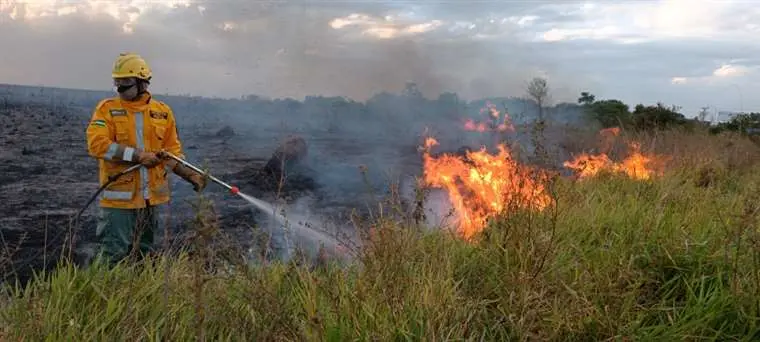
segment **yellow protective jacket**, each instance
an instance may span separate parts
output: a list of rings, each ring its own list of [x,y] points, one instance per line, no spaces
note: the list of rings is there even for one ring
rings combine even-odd
[[[137,156],[140,151],[157,152],[163,149],[183,159],[182,147],[177,131],[175,118],[171,109],[167,104],[152,98],[151,93],[144,93],[137,101],[124,101],[117,97],[108,98],[98,103],[86,131],[88,153],[99,160],[99,180],[101,186],[107,182],[108,177],[121,171],[137,162]],[[167,202],[170,196],[166,166],[163,162],[152,168],[141,167],[137,170],[124,175],[101,192],[100,205],[104,207],[129,209],[142,208],[147,204],[155,205]]]

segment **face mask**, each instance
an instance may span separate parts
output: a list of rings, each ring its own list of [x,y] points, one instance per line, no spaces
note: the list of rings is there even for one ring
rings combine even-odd
[[[117,86],[117,92],[120,93],[124,93],[130,89],[131,88],[137,86],[135,85],[123,85],[121,86]]]
[[[139,96],[138,87],[137,85],[132,85],[130,86],[119,86],[118,85],[117,90],[121,99],[129,101],[131,101],[135,99]]]

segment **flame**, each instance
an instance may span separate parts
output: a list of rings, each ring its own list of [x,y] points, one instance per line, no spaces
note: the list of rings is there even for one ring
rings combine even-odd
[[[638,142],[628,142],[629,150],[629,156],[619,163],[612,161],[605,152],[595,155],[584,153],[579,155],[572,160],[562,163],[566,167],[575,170],[577,174],[578,178],[588,178],[596,175],[604,171],[616,173],[622,173],[634,179],[645,180],[651,179],[654,176],[662,174],[662,163],[668,159],[668,157],[642,154]],[[620,131],[617,127],[602,129],[599,133],[607,138],[618,136]],[[612,144],[612,140],[606,139],[604,143],[604,149],[609,150]]]
[[[435,156],[431,155],[430,150],[439,143],[435,138],[428,137],[420,148],[423,153],[423,182],[427,185],[445,190],[458,220],[458,231],[464,239],[469,240],[484,229],[489,219],[516,209],[526,209],[540,211],[547,208],[552,202],[547,190],[549,171],[522,165],[513,158],[510,149],[504,144],[497,144],[497,154],[490,154],[484,146],[478,151],[466,151],[463,156],[445,153]],[[613,161],[606,153],[592,154],[584,153],[562,164],[566,167],[572,169],[577,173],[578,178],[589,178],[604,171],[622,173],[634,179],[646,180],[662,173],[661,165],[668,157],[645,154],[641,152],[639,143],[631,141],[627,158],[620,162]],[[607,151],[612,145],[613,139],[620,134],[620,128],[614,127],[599,131]],[[482,126],[469,121],[464,126],[477,129]]]
[[[621,162],[619,169],[630,177],[636,179],[649,179],[653,177],[662,175],[662,163],[668,158],[664,156],[645,155],[640,152],[640,145],[636,142],[629,143],[630,151],[630,155]]]
[[[551,203],[545,187],[545,174],[541,172],[535,173],[532,169],[518,164],[512,157],[508,148],[501,143],[498,147],[499,152],[495,155],[488,153],[484,147],[477,151],[466,152],[465,157],[444,153],[437,157],[431,156],[428,150],[438,143],[434,138],[427,138],[425,144],[426,149],[423,155],[424,169],[424,182],[431,186],[445,189],[459,220],[459,232],[465,239],[469,239],[484,228],[488,220],[513,205],[534,210],[543,210]]]
[[[465,127],[464,125],[465,130],[472,131],[484,132],[488,130],[488,129],[485,123],[476,123],[471,119],[467,119],[465,122]]]
[[[433,147],[433,146],[438,145],[438,141],[434,138],[430,137],[427,137],[425,141],[425,149],[428,150]]]
[[[613,127],[609,128],[607,128],[600,130],[599,134],[603,136],[607,136],[611,135],[614,136],[618,136],[620,132],[620,128],[618,127]]]
[[[465,120],[464,129],[469,131],[486,132],[488,131],[505,132],[509,131],[513,133],[515,129],[512,123],[509,115],[505,110],[503,117],[503,121],[499,122],[502,113],[491,103],[487,102],[485,107],[480,110],[481,114],[487,111],[491,120],[491,123],[481,122],[475,122],[474,120],[470,119]]]

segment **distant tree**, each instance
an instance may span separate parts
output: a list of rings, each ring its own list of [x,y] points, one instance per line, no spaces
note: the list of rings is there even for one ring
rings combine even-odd
[[[587,114],[591,119],[596,121],[604,128],[620,126],[627,126],[631,121],[631,115],[628,105],[619,100],[611,99],[613,100],[604,100],[586,104],[587,110]]]
[[[301,102],[292,98],[289,97],[282,100],[283,101],[288,111],[291,112],[298,111],[300,108],[302,104]]]
[[[548,85],[546,79],[538,77],[534,77],[527,87],[527,92],[530,98],[536,102],[538,109],[538,120],[543,122],[544,118],[544,107],[548,99],[549,90]]]
[[[711,128],[711,133],[720,133],[726,131],[739,132],[748,135],[755,135],[760,133],[760,113],[756,113],[741,113],[736,115],[727,122],[723,122]]]
[[[458,94],[450,92],[445,92],[440,94],[439,95],[437,101],[438,101],[444,104],[458,105],[460,100]]]
[[[544,107],[548,101],[549,89],[546,79],[535,76],[527,86],[527,94],[536,104],[538,108],[538,117],[533,126],[531,132],[531,138],[534,150],[534,154],[537,164],[545,166],[549,164],[549,156],[546,147],[546,140],[544,132],[546,123],[544,115]]]
[[[687,120],[683,114],[679,113],[680,107],[675,106],[669,107],[664,106],[661,102],[654,106],[645,106],[641,104],[637,104],[632,115],[632,123],[635,128],[639,130],[650,130],[671,128],[677,126],[682,126],[690,123],[690,120]]]
[[[448,117],[452,119],[460,119],[460,113],[466,111],[466,101],[461,100],[458,94],[450,92],[446,92],[439,94],[437,99],[438,109],[442,116]]]
[[[594,103],[595,101],[595,96],[592,94],[588,92],[582,92],[580,97],[578,99],[578,103],[584,105],[590,105]]]
[[[422,93],[419,89],[417,84],[414,82],[407,82],[402,93],[403,96],[411,98],[421,98],[423,97]]]

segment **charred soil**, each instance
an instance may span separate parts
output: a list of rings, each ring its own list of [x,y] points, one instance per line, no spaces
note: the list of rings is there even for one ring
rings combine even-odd
[[[2,248],[0,252],[0,271],[5,276],[4,281],[16,279],[26,283],[34,270],[51,269],[60,258],[64,246],[74,246],[71,255],[77,263],[85,263],[92,256],[96,240],[94,233],[98,201],[93,202],[83,214],[79,222],[74,222],[75,216],[97,189],[97,161],[88,155],[84,132],[90,116],[90,108],[58,106],[54,107],[37,104],[6,105],[0,108],[0,204],[0,228]],[[314,181],[305,174],[296,172],[283,177],[279,170],[270,170],[264,167],[271,160],[271,153],[251,156],[227,143],[231,136],[207,136],[204,131],[189,125],[181,128],[181,138],[193,163],[202,161],[216,177],[237,185],[245,192],[261,198],[271,199],[278,195],[293,199],[316,189]],[[212,184],[202,195],[217,203],[220,221],[233,241],[245,248],[252,243],[250,228],[256,225],[258,214],[238,199]],[[197,196],[188,184],[172,174],[171,181],[174,195],[171,202],[162,212],[162,223],[169,228],[170,241],[160,241],[165,232],[156,232],[156,247],[180,244],[188,222],[192,217],[192,203]]]

